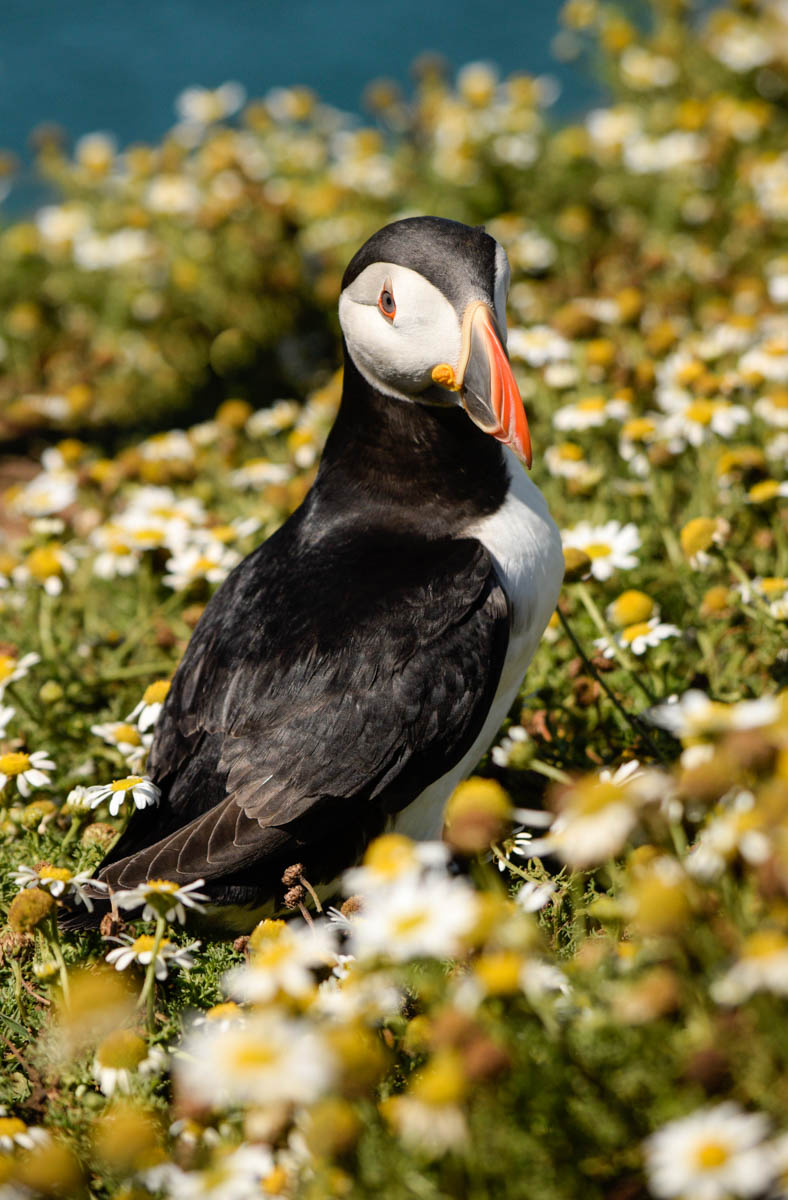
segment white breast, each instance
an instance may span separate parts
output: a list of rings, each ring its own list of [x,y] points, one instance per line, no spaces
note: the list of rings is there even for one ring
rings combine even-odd
[[[450,771],[432,784],[392,821],[391,828],[418,840],[439,838],[442,827],[445,803],[456,784],[474,768],[495,737],[513,702],[546,626],[556,606],[564,569],[560,535],[540,491],[532,482],[514,453],[504,448],[511,483],[504,503],[495,513],[469,526],[464,533],[481,541],[490,554],[508,598],[512,614],[509,644],[497,691],[481,733],[461,761]]]

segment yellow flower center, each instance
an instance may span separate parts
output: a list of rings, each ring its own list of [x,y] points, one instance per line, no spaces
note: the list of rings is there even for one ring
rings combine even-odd
[[[8,655],[0,655],[0,682],[9,678],[13,673],[17,665],[17,659]]]
[[[582,400],[577,403],[576,407],[578,411],[583,412],[594,413],[603,412],[605,408],[606,402],[605,398],[601,396],[592,396]]]
[[[156,703],[160,703],[165,699],[170,687],[170,680],[157,680],[148,686],[145,691],[143,697],[144,703],[148,705]]]
[[[723,1165],[730,1157],[728,1149],[721,1142],[710,1140],[699,1145],[696,1151],[696,1162],[698,1167],[703,1170],[713,1170]]]
[[[589,816],[599,812],[613,804],[618,804],[624,802],[624,794],[621,788],[611,782],[606,782],[592,778],[581,780],[571,795],[571,806],[576,809],[584,816]]]
[[[404,915],[395,919],[392,926],[395,937],[405,937],[412,933],[425,924],[427,915],[423,912],[415,912],[410,914]]]
[[[784,954],[788,949],[788,941],[778,930],[762,930],[747,938],[744,947],[744,956],[748,958],[766,958],[779,954]]]
[[[27,565],[31,575],[39,581],[43,581],[53,576],[61,574],[61,565],[59,551],[59,544],[54,543],[48,546],[38,547],[31,552],[27,559]]]
[[[144,934],[138,936],[133,942],[131,947],[136,955],[152,951],[156,940],[154,935]],[[171,945],[171,940],[163,937],[159,943],[159,953],[164,948]]]
[[[42,880],[69,882],[72,878],[72,873],[68,868],[56,867],[48,864],[38,869],[39,879]]]
[[[129,1030],[122,1030],[110,1035],[102,1041],[97,1050],[97,1060],[101,1066],[117,1070],[135,1070],[147,1055],[147,1047],[143,1038]]]
[[[289,938],[283,938],[266,942],[255,951],[253,959],[255,966],[266,968],[275,968],[290,958],[293,948]]]
[[[113,781],[110,786],[113,793],[128,791],[142,782],[142,777],[136,776],[131,776],[124,779]]]
[[[366,851],[363,863],[377,874],[387,877],[394,877],[414,865],[415,859],[413,844],[406,836],[398,834],[386,834],[374,840]]]
[[[161,894],[173,894],[177,892],[179,885],[171,881],[162,879],[148,880],[146,887],[149,891]]]
[[[137,542],[151,542],[159,546],[163,542],[164,536],[164,531],[157,528],[143,528],[133,531],[132,536]]]
[[[230,1048],[230,1057],[233,1067],[244,1072],[253,1072],[259,1069],[265,1069],[276,1063],[279,1057],[274,1046],[260,1041],[245,1041]]]
[[[761,503],[773,499],[779,492],[780,483],[774,479],[766,479],[756,484],[749,490],[748,494],[751,500],[756,503]]]
[[[641,621],[628,626],[622,630],[621,635],[622,640],[628,644],[630,644],[639,637],[645,636],[650,631],[651,627],[647,621]]]
[[[655,605],[653,600],[646,593],[631,588],[618,596],[611,606],[611,614],[615,623],[621,626],[630,626],[637,622],[647,621],[653,614]]]
[[[784,591],[788,590],[788,579],[781,577],[763,577],[760,581],[759,586],[761,591],[767,598],[771,598],[781,595]]]
[[[26,1132],[27,1128],[26,1124],[18,1118],[14,1117],[0,1117],[0,1137],[13,1137],[17,1134]]]
[[[684,414],[687,419],[696,423],[704,425],[710,424],[717,407],[713,402],[706,400],[697,400],[687,406]]]
[[[140,735],[137,729],[133,726],[127,723],[121,723],[116,726],[112,734],[116,743],[125,743],[133,745],[141,745],[141,740]]]
[[[30,755],[23,752],[10,752],[0,756],[0,774],[12,777],[24,773],[30,766]]]
[[[687,557],[692,557],[706,550],[712,545],[717,529],[717,523],[713,518],[699,517],[688,522],[682,529],[680,533],[680,542],[682,550]]]
[[[237,536],[237,530],[231,525],[219,525],[211,528],[210,532],[212,537],[216,540],[225,543],[234,540]]]
[[[557,447],[558,457],[563,460],[577,462],[582,461],[584,457],[583,449],[575,443],[566,442],[561,444]]]
[[[232,1001],[228,1001],[216,1005],[207,1010],[204,1015],[207,1020],[220,1020],[240,1015],[241,1011],[239,1005]]]
[[[609,544],[600,542],[601,543],[592,543],[588,544],[583,548],[588,557],[593,560],[609,556],[612,552],[612,548]]]
[[[655,432],[656,428],[654,421],[648,418],[643,417],[639,418],[634,418],[626,422],[622,428],[622,435],[632,441],[641,441],[645,439]]]
[[[489,995],[503,995],[516,993],[520,987],[520,975],[523,964],[522,957],[515,951],[499,951],[481,955],[476,962],[474,972]]]
[[[202,556],[197,559],[192,568],[192,573],[206,572],[216,567],[217,563],[215,559],[212,559],[205,556]]]

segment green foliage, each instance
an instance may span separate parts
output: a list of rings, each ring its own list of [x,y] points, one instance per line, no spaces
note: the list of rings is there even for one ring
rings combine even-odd
[[[249,105],[234,125],[219,93],[202,93],[203,124],[120,154],[102,138],[83,140],[70,160],[54,142],[41,147],[41,165],[63,202],[0,233],[0,296],[5,312],[0,427],[23,447],[40,435],[54,444],[5,495],[8,536],[0,552],[0,903],[4,913],[31,882],[59,899],[88,877],[144,792],[145,757],[157,708],[212,587],[300,503],[340,398],[335,305],[344,264],[369,232],[405,213],[434,212],[485,225],[507,247],[512,267],[510,352],[532,426],[535,476],[563,533],[570,569],[560,604],[505,728],[462,800],[496,825],[504,787],[527,828],[508,828],[461,880],[423,871],[413,846],[377,842],[364,869],[390,880],[347,925],[353,965],[328,950],[286,980],[275,972],[307,953],[304,931],[264,923],[245,948],[185,932],[175,920],[123,910],[124,926],[57,936],[51,922],[0,931],[0,1190],[10,1195],[195,1196],[253,1195],[567,1200],[764,1193],[785,1169],[785,997],[788,992],[788,742],[785,633],[788,616],[788,330],[780,308],[787,296],[784,24],[772,4],[716,9],[702,19],[678,3],[653,4],[646,33],[596,0],[570,0],[563,11],[569,46],[597,57],[617,101],[574,126],[549,127],[546,83],[469,66],[453,84],[427,62],[409,100],[383,81],[369,87],[377,128],[360,128],[297,88]],[[443,931],[439,957],[405,948],[418,923]],[[254,977],[268,982],[266,997],[225,1004]],[[655,1130],[664,1133],[675,1175],[662,1181]],[[387,934],[374,952],[363,948],[362,922]],[[409,887],[409,913],[397,929],[393,904]],[[156,981],[145,955],[162,957],[168,978]],[[52,1140],[30,1149],[44,1125]]]

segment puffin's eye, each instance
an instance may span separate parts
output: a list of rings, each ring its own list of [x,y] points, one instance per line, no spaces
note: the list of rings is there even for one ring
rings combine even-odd
[[[390,281],[386,280],[379,296],[378,301],[378,307],[380,311],[386,319],[392,322],[396,314],[396,305],[393,294]]]

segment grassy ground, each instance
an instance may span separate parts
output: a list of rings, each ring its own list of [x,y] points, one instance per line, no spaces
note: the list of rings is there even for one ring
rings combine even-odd
[[[63,191],[63,203],[1,233],[0,290],[6,310],[1,422],[11,444],[0,559],[0,885],[5,918],[0,1006],[0,1197],[39,1196],[525,1197],[543,1199],[758,1196],[786,1184],[785,996],[788,992],[788,520],[788,292],[784,29],[777,10],[753,4],[697,18],[678,5],[655,5],[648,33],[592,0],[565,6],[566,46],[597,56],[617,98],[581,124],[551,128],[545,83],[468,67],[453,84],[427,64],[411,100],[381,82],[370,88],[376,126],[356,129],[297,88],[248,107],[238,123],[206,94],[199,127],[121,156],[102,139],[42,149],[42,167]],[[446,838],[465,867],[458,877],[405,843],[382,839],[346,890],[364,895],[363,911],[314,923],[291,922],[263,924],[246,947],[194,939],[165,886],[129,905],[122,928],[57,936],[56,904],[91,872],[145,790],[145,756],[159,702],[208,595],[239,558],[275,529],[305,494],[339,398],[335,304],[342,265],[365,236],[388,219],[419,210],[487,223],[512,262],[509,347],[533,429],[534,474],[563,533],[568,573],[559,607],[498,743],[454,799]]]

